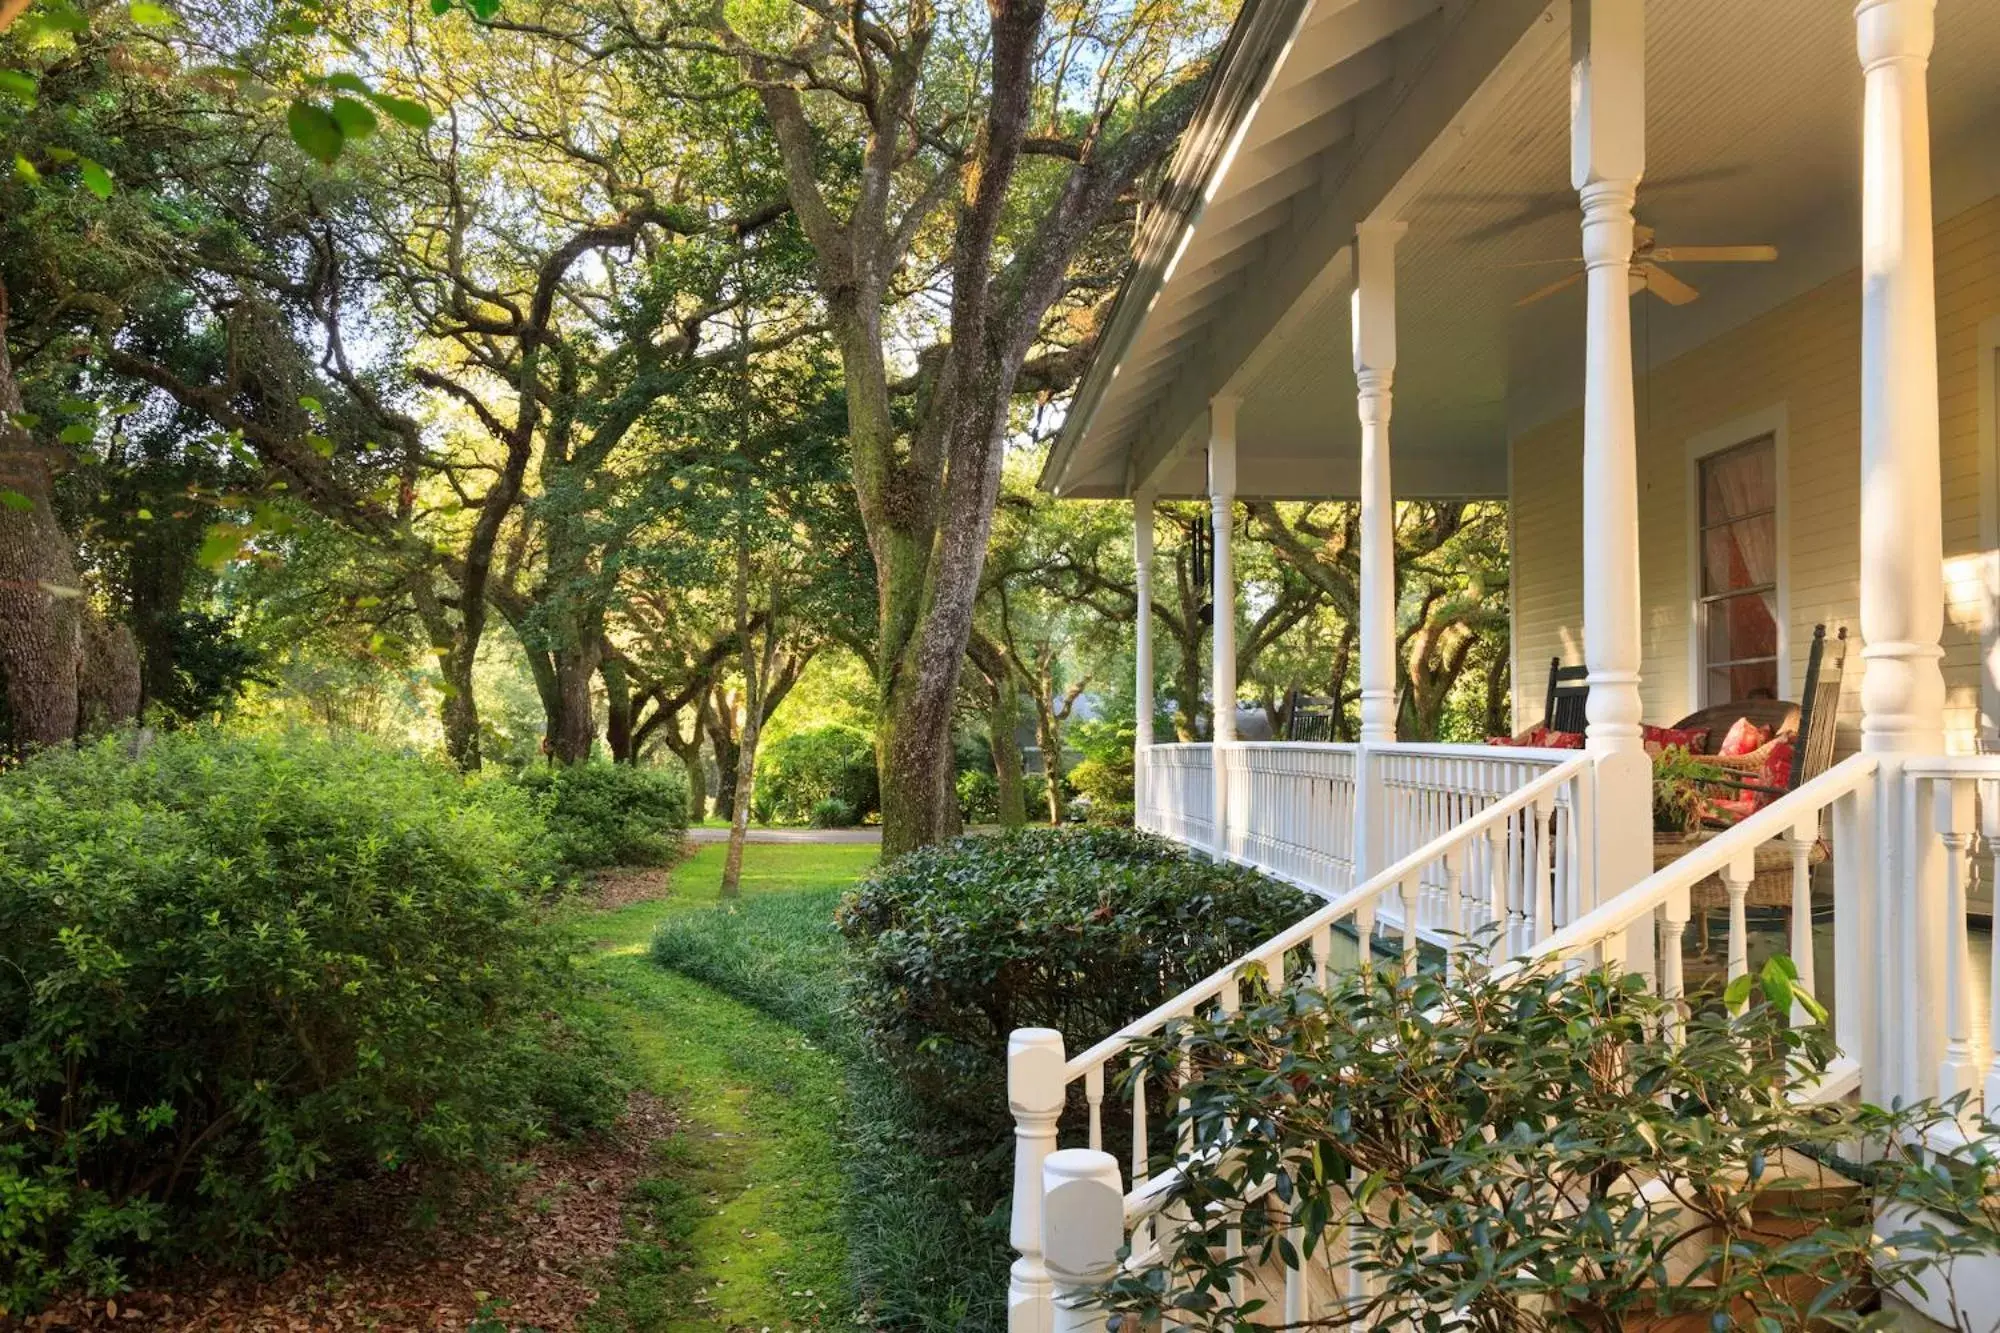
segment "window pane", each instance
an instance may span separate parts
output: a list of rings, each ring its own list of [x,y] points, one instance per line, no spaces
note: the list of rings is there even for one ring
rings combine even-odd
[[[1725,668],[1711,668],[1708,672],[1707,699],[1712,704],[1749,701],[1755,699],[1774,699],[1778,697],[1776,662],[1770,661],[1747,663]]]
[[[1773,442],[1767,438],[1707,457],[1701,462],[1703,487],[1703,525],[1708,526],[1774,507],[1776,500],[1775,453]]]
[[[1777,625],[1769,602],[1770,594],[1749,592],[1710,603],[1707,608],[1704,659],[1707,663],[1720,663],[1775,656],[1777,652]]]
[[[1775,583],[1775,514],[1768,513],[1761,516],[1729,523],[1703,532],[1703,594],[1707,595]]]

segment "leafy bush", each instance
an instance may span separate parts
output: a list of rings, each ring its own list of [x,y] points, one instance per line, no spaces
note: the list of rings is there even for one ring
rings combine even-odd
[[[160,736],[134,756],[131,736],[42,755],[0,778],[0,1266],[0,1308],[22,1311],[61,1286],[115,1292],[133,1260],[151,1254],[241,1255],[279,1242],[329,1187],[412,1168],[441,1186],[458,1170],[480,1167],[550,1128],[606,1124],[622,1100],[597,1034],[564,1019],[571,982],[565,943],[532,916],[529,873],[542,833],[530,802],[518,791],[470,789],[452,770],[361,741],[195,729]]]
[[[938,1144],[956,1152],[985,1153],[1012,1140],[1005,1095],[1005,1047],[1014,1027],[1053,1026],[1082,1049],[1305,914],[1313,900],[1296,890],[1251,872],[1198,860],[1161,839],[1091,825],[968,837],[906,855],[880,870],[841,905],[840,924],[856,955],[855,1012],[869,1044],[908,1086]]]
[[[828,797],[815,802],[810,812],[808,821],[813,828],[820,829],[850,828],[859,822],[855,809],[850,803],[837,797]]]
[[[997,823],[999,819],[997,779],[991,774],[976,769],[959,773],[956,782],[957,797],[963,822],[968,825]]]
[[[1121,764],[1115,760],[1086,759],[1077,764],[1066,776],[1068,782],[1080,796],[1087,798],[1093,807],[1132,806],[1135,790],[1134,765],[1129,752]]]
[[[1821,1006],[1797,989],[1792,961],[1779,955],[1685,1018],[1684,1041],[1660,1040],[1680,1008],[1651,994],[1642,975],[1548,967],[1501,979],[1472,956],[1465,970],[1403,976],[1399,965],[1342,971],[1322,990],[1306,972],[1278,995],[1253,985],[1236,1013],[1175,1022],[1138,1048],[1148,1081],[1177,1084],[1176,1107],[1152,1142],[1181,1166],[1164,1204],[1185,1219],[1162,1254],[1117,1279],[1109,1303],[1143,1327],[1162,1314],[1183,1328],[1241,1328],[1231,1279],[1263,1263],[1299,1267],[1342,1230],[1368,1285],[1349,1318],[1355,1327],[1408,1326],[1408,1310],[1436,1311],[1419,1326],[1441,1330],[1878,1328],[1855,1307],[1922,1275],[1950,1252],[1995,1253],[1999,1159],[1981,1150],[1941,1170],[1922,1146],[1962,1108],[1929,1102],[1882,1109],[1786,1096],[1825,1075],[1836,1052]],[[1851,1170],[1865,1187],[1819,1166],[1857,1143],[1885,1145],[1883,1158]],[[1244,1199],[1244,1181],[1274,1179],[1284,1213]],[[1910,1219],[1917,1207],[1946,1218],[1960,1238]],[[1792,1020],[1795,998],[1812,1018]]]
[[[873,744],[866,733],[848,726],[830,725],[793,733],[765,748],[758,757],[757,801],[768,801],[772,817],[782,823],[802,823],[810,819],[815,805],[829,799],[842,801],[854,811],[857,820],[881,808]]]
[[[685,774],[678,764],[660,768],[589,762],[563,767],[532,767],[521,770],[514,780],[531,794],[550,831],[555,853],[565,866],[579,870],[618,865],[654,865],[670,863],[681,851],[687,822],[688,796]]]

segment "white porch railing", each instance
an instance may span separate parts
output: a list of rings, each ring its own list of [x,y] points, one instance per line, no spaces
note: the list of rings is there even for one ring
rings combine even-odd
[[[1139,828],[1190,846],[1208,848],[1213,842],[1213,793],[1212,747],[1206,744],[1168,744],[1146,747],[1138,752],[1136,778],[1138,801],[1134,821]]]
[[[1138,827],[1278,877],[1326,897],[1353,887],[1365,865],[1393,862],[1468,821],[1531,782],[1576,758],[1576,751],[1403,743],[1383,745],[1257,742],[1221,745],[1224,814],[1219,831],[1214,823],[1216,747],[1205,744],[1157,745],[1139,752]],[[1560,925],[1594,906],[1590,840],[1592,784],[1587,769],[1553,790],[1540,810],[1525,810],[1469,850],[1457,903],[1439,860],[1424,869],[1416,901],[1418,935],[1439,944],[1453,931],[1486,925],[1492,885],[1505,882],[1506,917],[1527,927],[1509,939],[1524,946],[1545,932],[1527,924]],[[1551,867],[1546,904],[1537,899],[1528,870],[1534,863]],[[1384,902],[1384,920],[1401,927],[1401,902]],[[1363,787],[1377,804],[1364,809]]]
[[[1102,1149],[1106,1073],[1131,1047],[1177,1019],[1233,1010],[1245,975],[1256,970],[1275,985],[1307,966],[1324,982],[1333,929],[1349,925],[1366,940],[1392,904],[1406,908],[1439,883],[1447,911],[1456,903],[1512,924],[1492,947],[1495,956],[1623,962],[1630,932],[1658,933],[1660,994],[1676,999],[1685,993],[1684,941],[1694,885],[1719,874],[1730,898],[1729,973],[1748,970],[1748,931],[1744,903],[1760,845],[1779,839],[1790,849],[1793,870],[1791,952],[1807,990],[1814,990],[1810,851],[1829,824],[1833,846],[1834,1034],[1842,1054],[1820,1083],[1795,1095],[1827,1100],[1855,1090],[1891,1040],[1882,1004],[1869,1004],[1877,963],[1861,946],[1878,925],[1872,839],[1878,760],[1863,753],[1845,761],[1610,900],[1552,930],[1558,863],[1546,831],[1566,787],[1574,795],[1593,761],[1575,754],[1405,855],[1348,893],[1074,1058],[1065,1059],[1062,1034],[1046,1029],[1021,1029],[1010,1046],[1009,1093],[1018,1129],[1012,1240],[1019,1254],[1010,1279],[1010,1328],[1016,1333],[1050,1329],[1057,1317],[1043,1252],[1044,1206],[1065,1207],[1063,1198],[1044,1199],[1044,1162],[1057,1147],[1057,1122],[1072,1085],[1082,1084],[1089,1149]],[[1091,1243],[1114,1252],[1123,1237],[1136,1264],[1152,1263],[1172,1241],[1171,1220],[1159,1208],[1178,1167],[1155,1176],[1143,1074],[1131,1079],[1131,1188]],[[1931,787],[1938,834],[1960,864],[1970,843],[1973,786],[2000,783],[2000,759],[1912,761],[1909,792]],[[1329,1272],[1284,1272],[1282,1307],[1287,1324],[1313,1317],[1311,1306],[1359,1291],[1338,1240],[1323,1249]],[[1948,878],[1943,962],[1966,973],[1962,863]],[[1517,896],[1504,876],[1483,890],[1468,865],[1514,866],[1491,850],[1519,837],[1529,872]],[[1973,1049],[1968,1006],[1951,1007],[1947,1077],[1963,1077]],[[1112,1273],[1099,1264],[1081,1278],[1072,1263],[1057,1262],[1066,1293],[1102,1284]],[[1416,959],[1415,914],[1404,910],[1400,927],[1406,967]],[[1069,1200],[1102,1198],[1107,1177],[1100,1157],[1096,1190],[1068,1189]],[[2000,1078],[2000,1060],[1989,1037],[1985,1073]],[[1063,1235],[1078,1218],[1050,1217],[1049,1235]],[[2000,962],[1996,962],[1990,1000],[2000,1004]],[[1678,1040],[1681,1025],[1674,1021],[1661,1039]],[[1073,1172],[1051,1174],[1049,1183],[1073,1182]],[[1527,916],[1515,914],[1521,901],[1535,904]],[[1460,927],[1480,924],[1468,910]]]
[[[1468,845],[1459,890],[1447,880],[1447,861],[1435,858],[1421,873],[1417,903],[1419,933],[1431,943],[1445,943],[1450,934],[1489,925],[1487,905],[1503,896],[1491,886],[1504,882],[1507,918],[1521,929],[1507,938],[1521,948],[1596,905],[1591,866],[1591,773],[1586,765],[1569,780],[1546,790],[1546,797]],[[1445,835],[1550,772],[1576,759],[1576,751],[1436,744],[1398,743],[1365,747],[1372,790],[1380,793],[1381,863],[1395,861]],[[1524,866],[1549,866],[1547,878],[1527,875]],[[1400,925],[1399,905],[1385,905],[1387,919]]]
[[[1221,747],[1227,807],[1222,827],[1222,853],[1231,860],[1258,868],[1322,894],[1333,894],[1353,885],[1355,864],[1356,771],[1359,757],[1356,745],[1294,742],[1227,744]]]
[[[1009,1050],[1009,1100],[1017,1126],[1011,1240],[1018,1254],[1010,1281],[1010,1331],[1032,1333],[1052,1327],[1051,1283],[1042,1250],[1043,1164],[1057,1146],[1057,1125],[1071,1087],[1080,1084],[1088,1111],[1088,1145],[1102,1149],[1107,1068],[1131,1046],[1176,1019],[1236,1007],[1240,978],[1255,967],[1276,986],[1299,967],[1310,966],[1324,982],[1335,928],[1349,928],[1364,942],[1372,939],[1383,908],[1396,905],[1406,966],[1414,966],[1419,950],[1417,902],[1427,875],[1438,875],[1452,929],[1465,933],[1490,920],[1507,923],[1491,945],[1498,959],[1553,933],[1554,862],[1545,854],[1549,842],[1531,832],[1515,853],[1516,828],[1546,828],[1560,792],[1588,779],[1593,761],[1571,752],[1561,763],[1429,842],[1223,969],[1072,1059],[1065,1059],[1063,1034],[1050,1029],[1023,1029],[1013,1034]],[[1149,1198],[1159,1190],[1148,1174],[1156,1155],[1148,1125],[1145,1077],[1135,1073],[1130,1092],[1132,1190],[1127,1196],[1127,1211],[1142,1230],[1133,1239],[1133,1253],[1143,1259],[1162,1238],[1151,1233]],[[1473,863],[1487,868],[1488,878],[1468,882],[1465,871]]]

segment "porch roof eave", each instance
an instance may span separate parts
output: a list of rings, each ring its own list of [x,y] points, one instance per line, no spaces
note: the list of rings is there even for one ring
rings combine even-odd
[[[1311,0],[1246,0],[1219,53],[1205,93],[1171,161],[1164,190],[1147,215],[1135,240],[1133,264],[1115,297],[1102,338],[1091,357],[1068,414],[1036,484],[1044,490],[1058,491],[1089,421],[1171,271],[1175,255],[1186,248],[1200,220],[1200,213],[1228,164],[1230,147],[1242,134]]]
[[[1164,494],[1186,490],[1188,468],[1175,466],[1199,435],[1211,399],[1241,395],[1327,301],[1344,305],[1355,227],[1372,218],[1398,216],[1473,124],[1489,118],[1543,46],[1566,35],[1566,7],[1540,0],[1250,0],[1221,58],[1214,85],[1172,166],[1166,192],[1146,219],[1134,259],[1038,484],[1065,498],[1124,498],[1144,488]],[[1238,437],[1239,458],[1247,471],[1261,453],[1277,471],[1300,456],[1296,441],[1249,430]],[[1315,467],[1311,478],[1282,476],[1272,499],[1335,496]],[[1431,489],[1478,496],[1500,492],[1485,466],[1477,477],[1432,482]],[[1317,464],[1330,439],[1305,454]]]

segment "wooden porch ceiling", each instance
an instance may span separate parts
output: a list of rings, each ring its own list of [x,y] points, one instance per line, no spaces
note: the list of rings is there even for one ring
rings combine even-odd
[[[1238,395],[1239,489],[1248,496],[1352,495],[1358,446],[1348,324],[1348,242],[1363,217],[1395,216],[1410,224],[1398,251],[1399,346],[1392,456],[1399,495],[1503,495],[1509,436],[1571,408],[1580,400],[1583,321],[1580,287],[1521,311],[1514,302],[1562,270],[1512,265],[1578,253],[1577,208],[1568,180],[1568,10],[1477,0],[1439,6],[1405,0],[1399,10],[1316,0],[1243,133],[1242,146],[1181,243],[1185,250],[1100,353],[1043,480],[1066,496],[1119,496],[1151,473],[1164,495],[1200,493],[1208,397]],[[1648,167],[1635,212],[1667,244],[1777,243],[1777,264],[1678,268],[1703,294],[1686,307],[1636,296],[1635,337],[1642,362],[1658,364],[1858,263],[1861,80],[1850,7],[1817,0],[1650,0],[1648,18]],[[2000,192],[2000,84],[2000,10],[1986,0],[1940,0],[1930,81],[1938,218]],[[1143,266],[1120,302],[1130,308],[1150,283]]]

